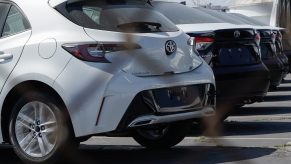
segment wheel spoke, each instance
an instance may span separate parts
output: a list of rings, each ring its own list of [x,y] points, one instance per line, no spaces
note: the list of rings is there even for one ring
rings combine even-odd
[[[30,146],[37,136],[33,137],[35,138],[32,138],[28,145],[24,148],[24,151],[28,151],[27,150]]]
[[[55,126],[48,128],[42,131],[44,133],[50,133],[55,132],[56,128]]]
[[[40,117],[38,117],[38,112],[39,108],[38,107],[38,103],[33,103],[35,104],[32,104],[34,111],[35,116],[34,120],[36,120]]]
[[[23,146],[31,141],[29,139],[31,138],[32,139],[31,133],[28,133],[19,143],[20,146],[23,147],[25,147]]]
[[[44,146],[45,144],[47,148],[49,149],[54,145],[52,144],[51,144],[48,140],[46,135],[43,135],[42,139],[44,144]]]
[[[33,131],[35,130],[33,129],[28,125],[22,121],[21,120],[17,120],[16,126],[20,126],[18,125],[20,124],[27,128],[28,129],[32,130]]]
[[[50,121],[43,123],[39,126],[47,126],[52,124],[56,124],[58,122],[54,121]]]
[[[44,109],[42,108],[45,108],[41,105],[40,104],[39,111],[39,118],[38,118],[40,122],[43,122],[45,117],[44,116]]]
[[[19,113],[18,117],[27,122],[32,123],[34,122],[34,120],[28,116],[24,115],[26,114],[20,113]]]
[[[41,151],[41,153],[43,156],[46,155],[45,146],[41,137],[39,137],[37,138],[39,146],[39,147]]]

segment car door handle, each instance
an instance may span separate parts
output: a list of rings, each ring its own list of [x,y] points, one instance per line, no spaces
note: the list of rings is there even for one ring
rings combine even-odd
[[[8,53],[1,53],[0,51],[0,63],[2,63],[6,61],[11,60],[13,57],[13,55]]]

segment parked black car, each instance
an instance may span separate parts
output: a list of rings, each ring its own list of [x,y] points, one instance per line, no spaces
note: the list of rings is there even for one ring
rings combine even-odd
[[[290,38],[285,30],[280,30],[282,35],[282,39],[283,51],[286,56],[287,56],[289,63],[289,69],[290,67],[289,71],[291,74],[291,42]]]
[[[265,41],[265,43],[262,42],[261,44],[272,44],[270,45],[275,48],[273,53],[275,53],[274,57],[272,58],[276,58],[278,57],[281,63],[279,64],[282,65],[282,74],[283,79],[289,72],[290,67],[289,65],[288,58],[285,54],[283,50],[282,35],[280,31],[281,30],[280,28],[272,27],[266,25],[260,22],[249,17],[245,16],[241,14],[233,13],[231,13],[229,14],[235,18],[233,19],[240,20],[245,23],[248,24],[256,26],[257,30],[262,33],[264,39],[269,40],[269,42],[270,43],[267,43],[268,41]],[[274,77],[278,77],[275,75],[271,76]],[[271,63],[268,61],[266,61],[266,63]],[[263,60],[271,60],[266,58],[266,59]],[[276,87],[276,85],[273,85],[273,87]],[[271,69],[269,70],[272,72],[273,72]],[[277,63],[275,62],[273,61],[273,63]],[[263,46],[262,49],[264,48]]]
[[[270,80],[268,68],[262,63],[259,45],[260,37],[253,28],[240,28],[234,25],[228,24],[223,20],[207,14],[203,11],[196,8],[190,8],[186,6],[174,3],[162,2],[154,2],[153,4],[154,8],[166,16],[189,35],[196,38],[196,47],[202,57],[213,69],[215,75],[217,87],[217,100],[218,110],[225,109],[230,109],[235,106],[239,106],[253,102],[262,101],[269,88]],[[228,115],[228,110],[223,110],[227,112],[222,114],[222,119],[226,118]]]
[[[283,46],[283,37],[281,32],[280,29],[273,29],[273,32],[276,38],[275,43],[276,47],[276,51],[278,56],[281,60],[284,65],[284,73],[285,73],[283,77],[285,78],[290,71],[290,67],[289,60],[284,51]]]
[[[270,71],[270,75],[271,89],[275,89],[280,85],[282,80],[286,74],[286,68],[284,68],[284,65],[280,58],[277,54],[275,42],[275,36],[272,31],[271,27],[263,26],[264,24],[257,22],[239,14],[230,14],[222,12],[218,12],[213,10],[203,8],[199,8],[199,10],[204,11],[206,15],[207,14],[211,15],[224,20],[224,22],[233,23],[233,24],[242,25],[249,25],[253,26],[260,35],[261,39],[260,43],[261,55],[262,60],[269,70]]]

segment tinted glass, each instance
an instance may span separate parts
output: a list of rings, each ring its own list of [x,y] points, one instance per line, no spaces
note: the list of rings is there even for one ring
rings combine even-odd
[[[149,8],[145,7],[130,5],[120,5],[100,6],[91,2],[90,4],[85,4],[78,6],[74,5],[73,7],[68,7],[68,11],[71,16],[79,25],[89,28],[104,30],[113,31],[117,31],[136,32],[140,33],[163,32],[173,32],[179,30],[173,23],[160,13],[153,10]]]
[[[10,6],[9,4],[1,3],[0,4],[0,35],[1,37],[2,30],[4,26],[4,24],[7,14],[8,11]]]
[[[13,6],[11,7],[6,20],[2,34],[2,36],[8,36],[19,33],[26,30],[30,28],[28,22],[22,14],[16,7]]]
[[[269,25],[260,22],[254,19],[241,14],[235,13],[228,13],[235,18],[247,23],[247,24],[261,26],[267,26]]]
[[[201,8],[197,8],[197,10],[199,10],[205,13],[206,14],[216,17],[218,19],[222,20],[224,22],[236,24],[241,25],[241,24],[245,24],[246,23],[241,20],[236,18],[235,18],[232,16],[226,13],[213,10],[209,9]]]
[[[205,13],[200,11],[195,8],[191,8],[184,5],[179,4],[175,3],[169,3],[157,2],[153,2],[153,4],[154,8],[163,14],[176,24],[190,24],[209,23],[224,23],[224,21],[218,19],[210,15],[205,14]]]

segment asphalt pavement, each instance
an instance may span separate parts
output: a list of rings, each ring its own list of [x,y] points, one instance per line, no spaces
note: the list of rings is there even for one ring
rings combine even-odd
[[[138,145],[133,139],[125,137],[121,138],[99,137],[94,137],[87,141],[81,144],[78,152],[73,154],[67,153],[68,159],[67,163],[79,164],[211,164],[218,163],[229,164],[233,163],[244,164],[287,164],[291,163],[291,76],[288,76],[284,83],[280,85],[277,91],[270,92],[264,102],[245,106],[237,110],[235,114],[227,119],[224,123],[223,128],[223,136],[214,139],[203,136],[197,136],[196,133],[199,134],[199,127],[193,127],[193,133],[177,146],[169,150],[159,151],[147,150]],[[4,145],[0,147],[0,163],[10,164],[21,163],[10,146]]]

